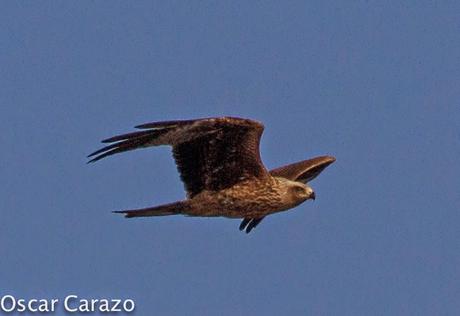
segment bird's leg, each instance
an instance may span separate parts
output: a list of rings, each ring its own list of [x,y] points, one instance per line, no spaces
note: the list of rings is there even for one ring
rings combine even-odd
[[[251,220],[251,218],[244,218],[239,227],[239,230],[242,231],[243,231]]]
[[[246,233],[248,233],[254,228],[262,221],[263,217],[261,218],[253,218],[249,223],[246,228]]]
[[[264,217],[260,217],[262,218],[244,218],[239,227],[240,231],[246,230],[244,231],[247,233],[248,233],[260,223]]]

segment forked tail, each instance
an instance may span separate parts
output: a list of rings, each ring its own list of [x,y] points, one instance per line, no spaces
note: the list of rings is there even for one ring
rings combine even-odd
[[[125,214],[125,218],[141,217],[158,216],[177,215],[182,213],[188,209],[188,204],[184,201],[176,202],[159,206],[132,210],[116,211],[112,213],[118,213]]]

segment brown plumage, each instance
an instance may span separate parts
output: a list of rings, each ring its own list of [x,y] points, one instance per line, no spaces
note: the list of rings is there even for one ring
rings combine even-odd
[[[145,147],[164,145],[172,146],[173,156],[187,193],[187,199],[169,204],[135,210],[116,211],[130,217],[159,216],[181,214],[192,216],[220,216],[234,218],[243,218],[240,228],[248,233],[259,224],[266,215],[286,210],[296,206],[308,199],[315,199],[315,192],[306,184],[336,159],[329,156],[318,157],[267,171],[260,158],[259,149],[260,138],[264,128],[261,123],[247,119],[227,117],[158,122],[149,123],[137,126],[141,131],[115,136],[101,142],[111,144],[90,154],[90,163],[114,154]]]

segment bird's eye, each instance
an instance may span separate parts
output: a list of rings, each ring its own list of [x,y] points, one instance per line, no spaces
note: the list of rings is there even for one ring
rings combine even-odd
[[[294,192],[297,194],[303,194],[305,192],[304,188],[297,186],[295,187],[294,188]]]

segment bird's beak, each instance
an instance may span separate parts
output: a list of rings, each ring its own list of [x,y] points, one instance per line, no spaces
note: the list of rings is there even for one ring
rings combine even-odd
[[[315,200],[316,197],[315,192],[312,192],[310,196],[311,199],[314,200]]]

